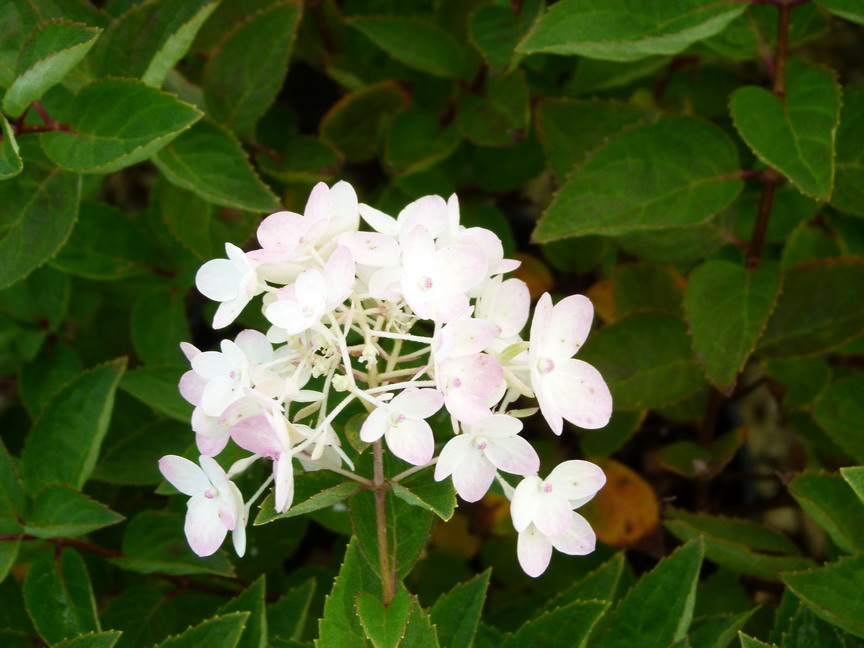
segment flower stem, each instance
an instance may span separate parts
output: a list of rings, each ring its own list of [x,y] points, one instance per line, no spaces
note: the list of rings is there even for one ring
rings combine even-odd
[[[380,439],[373,443],[374,490],[380,575],[382,584],[382,597],[385,608],[393,600],[395,589],[395,572],[391,567],[388,547],[386,509],[386,496],[383,460],[383,447]]]

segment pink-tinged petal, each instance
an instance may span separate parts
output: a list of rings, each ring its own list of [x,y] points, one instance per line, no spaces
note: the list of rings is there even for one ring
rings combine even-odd
[[[397,302],[402,296],[401,287],[400,282],[403,274],[403,270],[401,266],[394,266],[382,268],[373,273],[368,282],[368,288],[371,295],[377,298]]]
[[[430,262],[435,253],[435,245],[433,236],[424,226],[401,227],[399,237],[399,244],[402,250],[402,262],[408,274],[412,275],[415,280],[430,270]]]
[[[551,538],[552,545],[560,552],[570,555],[586,555],[594,551],[596,544],[596,535],[587,520],[577,513],[573,513],[573,521],[571,526],[568,531],[560,536]]]
[[[446,229],[448,218],[448,209],[447,204],[441,196],[429,195],[416,200],[408,205],[399,213],[397,220],[403,231],[419,225],[426,229],[434,237],[439,236]]]
[[[396,219],[376,209],[364,204],[358,204],[358,211],[365,222],[377,232],[390,236],[394,236],[398,235],[400,229]]]
[[[215,312],[212,327],[216,330],[224,328],[231,324],[240,314],[249,302],[250,298],[245,295],[241,295],[236,298],[221,303]]]
[[[485,404],[483,399],[475,394],[467,391],[456,389],[450,389],[445,396],[445,406],[450,415],[462,423],[468,425],[491,415],[491,409]]]
[[[385,406],[380,406],[369,414],[361,427],[360,434],[361,440],[367,443],[371,443],[377,440],[383,436],[389,426],[390,412],[389,407]]]
[[[473,447],[466,453],[464,458],[453,471],[453,486],[461,498],[467,502],[477,502],[485,495],[492,483],[496,473],[495,468],[477,449]]]
[[[323,270],[323,276],[325,284],[326,304],[325,308],[329,310],[345,301],[352,291],[355,278],[355,263],[350,250],[345,246],[339,246],[333,252],[327,261]]]
[[[193,411],[191,418],[191,426],[194,432],[203,436],[214,439],[221,439],[229,434],[229,428],[223,425],[220,417],[210,416],[205,413],[201,407],[196,407]]]
[[[191,361],[192,369],[201,376],[208,380],[229,374],[233,368],[226,358],[222,353],[213,351],[208,351],[198,355]]]
[[[434,438],[431,428],[427,422],[423,420],[404,419],[399,425],[390,426],[385,433],[385,438],[389,449],[398,457],[414,465],[424,465],[431,461],[434,451]]]
[[[213,437],[198,433],[196,435],[196,446],[200,454],[211,457],[216,457],[226,447],[230,437],[228,434],[220,437]]]
[[[517,270],[521,265],[521,261],[513,259],[504,259],[500,262],[496,272],[502,274],[508,273]]]
[[[544,293],[538,300],[535,307],[530,330],[530,339],[531,343],[529,348],[530,360],[533,368],[539,358],[543,345],[544,338],[548,335],[552,310],[552,301],[549,293]]]
[[[356,231],[359,226],[358,198],[354,189],[348,182],[338,181],[330,190],[331,210],[329,227],[324,234],[325,238],[331,238],[336,235],[343,232]]]
[[[606,484],[606,476],[602,469],[598,466],[590,462],[581,460],[569,460],[558,465],[547,477],[546,482],[551,483],[556,493],[570,500],[579,500],[593,495]]]
[[[201,352],[198,348],[191,344],[186,342],[180,342],[180,348],[184,355],[191,364],[192,359],[201,353]]]
[[[444,402],[443,394],[434,389],[425,388],[423,389],[406,389],[393,399],[390,403],[391,411],[399,413],[411,419],[425,419],[436,413],[442,406]]]
[[[268,420],[265,416],[256,416],[242,420],[231,428],[231,437],[238,446],[256,454],[273,459],[286,450],[286,449]]]
[[[219,503],[216,498],[207,498],[203,496],[196,496],[189,500],[184,528],[188,542],[194,553],[201,557],[205,557],[211,555],[217,551],[226,537],[228,530],[219,518]]]
[[[424,290],[417,284],[412,283],[408,284],[403,282],[402,288],[406,301],[415,313],[424,319],[429,319],[435,322],[446,323],[457,317],[469,307],[469,299],[464,293],[445,290]]]
[[[540,465],[539,457],[531,444],[521,437],[517,436],[506,438],[490,439],[485,449],[485,454],[488,460],[498,469],[509,473],[520,475],[530,475],[538,472]]]
[[[496,414],[473,423],[470,427],[470,433],[475,436],[485,436],[494,440],[509,438],[519,433],[523,429],[523,425],[522,421],[512,416]]]
[[[240,282],[244,272],[232,262],[226,259],[215,259],[207,262],[197,271],[195,280],[196,286],[200,293],[213,301],[223,302],[235,298],[240,290]]]
[[[447,325],[453,329],[447,334],[453,336],[453,343],[449,355],[455,357],[477,354],[486,349],[498,333],[497,327],[493,324],[482,319],[466,317],[458,317]]]
[[[332,210],[331,204],[330,189],[324,182],[319,182],[313,188],[307,201],[304,211],[304,215],[306,219],[310,224],[321,220],[328,221]]]
[[[532,368],[531,375],[531,384],[539,407],[543,416],[553,433],[560,436],[563,431],[563,418],[559,406],[552,393],[547,390],[544,374],[540,374],[536,369]]]
[[[401,251],[398,244],[394,238],[377,232],[350,232],[339,236],[338,243],[347,247],[351,252],[356,263],[374,267],[394,266],[399,264]]]
[[[504,252],[501,240],[495,233],[485,228],[479,227],[473,227],[465,230],[460,234],[456,242],[460,244],[472,246],[481,250],[486,258],[487,266],[484,274],[488,276],[496,272],[500,264],[504,257]]]
[[[267,216],[260,224],[257,231],[257,238],[262,248],[277,255],[287,255],[294,251],[298,244],[298,240],[305,228],[303,216],[289,211],[280,211]]]
[[[612,397],[608,387],[599,372],[592,366],[578,359],[564,359],[556,362],[554,370],[543,377],[543,388],[550,399],[554,401],[562,417],[566,420],[585,429],[595,429],[604,427],[608,422],[612,413]]]
[[[211,457],[203,455],[199,457],[199,464],[212,485],[220,492],[229,492],[229,484],[231,483],[222,467]]]
[[[319,319],[323,309],[316,309],[307,313],[297,301],[280,300],[272,303],[264,311],[265,317],[273,324],[285,330],[288,335],[296,335],[310,328]]]
[[[178,386],[181,396],[191,404],[196,406],[200,404],[203,390],[208,382],[196,372],[193,369],[184,373],[179,382]]]
[[[583,295],[571,295],[556,304],[552,310],[548,334],[541,341],[543,350],[542,355],[547,355],[554,359],[572,357],[578,350],[584,342],[590,331],[594,310],[591,301]]]
[[[219,418],[220,425],[227,431],[245,418],[258,415],[262,413],[262,402],[252,396],[244,396],[233,403],[226,409],[222,413]]]
[[[207,384],[203,391],[200,405],[205,414],[212,416],[220,416],[225,410],[228,407],[244,395],[242,386],[235,380],[226,376],[212,378]]]
[[[298,277],[294,285],[295,294],[297,302],[304,305],[310,305],[324,302],[327,286],[324,276],[320,270],[316,268],[309,268],[301,273]]]
[[[231,377],[237,379],[239,376],[233,374],[238,368],[246,366],[248,361],[244,352],[234,341],[225,339],[220,342],[220,349],[228,364],[231,368]]]
[[[486,277],[487,271],[487,260],[483,251],[477,247],[455,244],[438,251],[434,254],[434,261],[435,279],[444,284],[451,290],[462,292],[467,291]]]
[[[293,502],[294,490],[294,483],[292,457],[286,454],[274,463],[275,489],[275,508],[277,512],[284,512],[290,508]]]
[[[488,299],[485,293],[478,304],[478,316],[488,320],[500,328],[499,337],[508,338],[519,334],[526,324],[530,309],[530,295],[526,283],[519,279],[512,278],[498,284],[497,288],[488,290]]]
[[[435,466],[434,477],[435,481],[441,481],[454,472],[471,450],[474,442],[472,437],[463,434],[454,437],[449,440],[442,449]]]
[[[174,455],[168,455],[161,458],[158,463],[159,469],[163,476],[179,491],[187,495],[196,496],[210,488],[211,484],[205,473],[199,466],[185,458]]]
[[[232,490],[232,494],[235,501],[235,505],[239,516],[237,523],[232,533],[232,543],[238,556],[241,557],[245,554],[246,542],[246,536],[245,529],[247,522],[247,518],[242,495],[236,486],[231,482]]]
[[[273,349],[271,344],[263,333],[252,329],[248,329],[239,333],[235,339],[236,346],[243,354],[246,360],[252,364],[267,362],[273,357]]]
[[[519,533],[517,544],[517,555],[520,565],[525,573],[534,578],[539,577],[547,568],[551,559],[552,549],[552,544],[549,538],[542,534],[535,526],[533,524]]]
[[[529,476],[522,480],[517,486],[514,491],[510,509],[511,517],[515,529],[520,532],[526,529],[532,521],[540,502],[542,480],[537,476]]]
[[[573,513],[567,500],[553,493],[543,493],[533,519],[535,526],[544,534],[550,537],[554,537],[564,534],[571,527]]]
[[[217,498],[219,502],[219,518],[223,525],[229,530],[233,531],[237,524],[239,516],[233,496],[230,492],[220,492],[220,496]]]

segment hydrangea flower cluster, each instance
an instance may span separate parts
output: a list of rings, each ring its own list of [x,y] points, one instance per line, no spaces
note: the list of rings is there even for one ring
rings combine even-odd
[[[523,417],[537,410],[510,409],[519,397],[534,398],[554,434],[562,434],[564,420],[587,429],[603,427],[611,416],[612,398],[602,377],[593,366],[573,357],[587,338],[593,317],[592,302],[578,294],[555,303],[544,293],[536,305],[527,341],[520,336],[529,319],[530,297],[525,282],[502,276],[520,264],[505,257],[500,239],[486,228],[461,226],[458,199],[427,195],[404,208],[395,218],[361,203],[349,183],[340,182],[330,188],[321,182],[313,189],[303,214],[281,211],[264,218],[256,234],[261,248],[245,252],[227,242],[226,258],[208,261],[195,276],[199,292],[219,303],[212,326],[218,330],[231,324],[252,299],[260,296],[268,331],[243,330],[234,340],[222,340],[219,351],[200,351],[188,343],[181,346],[192,367],[180,380],[180,394],[195,406],[191,422],[201,456],[198,465],[175,455],[162,458],[160,468],[167,480],[190,497],[185,530],[192,549],[202,557],[216,551],[231,530],[238,555],[245,551],[244,529],[252,503],[273,483],[275,507],[281,513],[292,506],[296,471],[327,469],[369,483],[357,474],[332,422],[350,404],[359,400],[368,412],[359,434],[363,442],[384,442],[391,453],[419,469],[435,464],[434,480],[451,479],[460,498],[471,503],[481,499],[497,478],[511,502],[512,521],[519,534],[518,559],[525,572],[536,577],[547,568],[553,547],[570,555],[593,551],[596,536],[584,518],[574,512],[602,487],[606,478],[598,467],[585,461],[564,461],[542,481],[538,454],[521,435]],[[272,461],[272,476],[246,502],[231,479],[259,459]],[[231,441],[252,454],[224,471],[214,459]],[[438,451],[429,419],[444,407],[452,434]],[[524,477],[515,489],[500,476],[501,472]]]

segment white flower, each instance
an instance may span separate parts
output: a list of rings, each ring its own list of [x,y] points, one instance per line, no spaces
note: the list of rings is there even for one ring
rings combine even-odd
[[[563,429],[563,419],[586,429],[594,429],[604,427],[612,415],[612,398],[608,388],[600,373],[591,365],[572,358],[587,337],[593,317],[593,307],[589,299],[581,295],[568,296],[553,307],[550,295],[545,292],[538,301],[531,326],[529,356],[531,383],[543,415],[554,433],[560,435]]]
[[[445,405],[449,413],[460,422],[470,424],[490,415],[489,400],[499,391],[503,383],[503,369],[497,359],[484,353],[478,353],[470,355],[450,358],[436,366],[436,379],[444,395]]]
[[[196,287],[206,297],[214,301],[221,302],[214,317],[213,329],[223,328],[233,322],[243,309],[254,296],[262,292],[263,286],[259,283],[255,265],[241,249],[227,242],[225,248],[228,259],[215,259],[207,262],[196,273]]]
[[[469,502],[478,501],[488,491],[497,470],[522,475],[536,473],[539,469],[539,459],[533,447],[524,439],[518,435],[522,428],[522,422],[510,416],[502,415],[492,415],[465,427],[464,433],[449,440],[440,453],[434,475],[435,481],[440,481],[452,474],[454,487],[462,499]]]
[[[430,461],[434,453],[434,439],[431,426],[424,420],[440,409],[444,400],[441,394],[433,389],[408,389],[399,394],[388,403],[383,403],[368,416],[361,427],[360,438],[369,444],[384,436],[388,447],[396,456],[415,465],[425,465]]]
[[[221,545],[229,529],[233,532],[232,537],[237,555],[242,556],[245,551],[245,533],[246,515],[242,495],[234,483],[230,481],[222,468],[211,457],[199,456],[200,467],[180,456],[168,455],[160,459],[159,468],[163,475],[176,489],[189,496],[185,526],[185,533],[191,549],[201,557],[212,555]]]

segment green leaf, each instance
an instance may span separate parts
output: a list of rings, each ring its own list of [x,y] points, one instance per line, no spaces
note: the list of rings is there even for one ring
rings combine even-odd
[[[618,552],[610,559],[576,583],[555,596],[544,605],[541,611],[552,611],[578,601],[614,601],[620,584],[626,563],[623,552]]]
[[[789,621],[787,626],[782,633],[782,648],[834,648],[838,646],[848,646],[847,642],[841,638],[839,629],[827,623],[815,615],[807,605],[799,601],[794,596],[789,599],[798,603],[798,609]]]
[[[25,496],[23,486],[19,478],[16,466],[0,438],[0,534],[7,535],[18,535],[24,532],[18,521],[24,511]],[[0,541],[0,583],[3,582],[17,558],[22,540],[19,538]]]
[[[46,486],[57,483],[68,484],[79,491],[92,473],[110,421],[116,388],[125,369],[125,358],[99,366],[80,374],[57,392],[45,407],[42,413],[35,421],[26,442],[21,459],[21,471],[29,492],[35,494]]]
[[[813,564],[810,559],[798,555],[798,548],[783,535],[745,520],[691,513],[676,509],[670,509],[671,518],[665,522],[666,528],[683,542],[700,536],[704,541],[706,558],[723,567],[769,581],[778,581],[782,571],[804,569]]]
[[[41,134],[42,146],[48,156],[64,169],[87,173],[109,173],[142,161],[161,149],[200,119],[202,114],[197,108],[146,84],[129,79],[108,79],[93,82],[81,90],[75,97],[70,108],[72,132],[55,131]]]
[[[204,71],[204,94],[210,116],[236,131],[246,131],[255,125],[275,99],[281,87],[288,69],[288,62],[295,34],[302,12],[302,3],[297,0],[289,0],[275,3],[238,24],[225,36],[213,53]]]
[[[489,583],[491,571],[487,570],[464,583],[458,584],[436,601],[430,612],[431,621],[435,625],[440,644],[449,648],[471,648],[477,630]]]
[[[564,86],[565,94],[580,95],[591,95],[601,91],[625,87],[638,80],[652,75],[669,64],[670,58],[665,56],[655,56],[642,59],[636,62],[620,62],[591,59],[580,59],[576,71]]]
[[[864,508],[855,493],[840,475],[823,473],[805,472],[797,476],[789,485],[789,490],[807,514],[821,526],[841,550],[850,553],[861,553],[864,548]]]
[[[280,159],[276,160],[266,154],[258,156],[257,161],[262,173],[286,183],[301,182],[315,182],[332,180],[339,172],[344,162],[343,156],[335,148],[315,137],[303,136],[293,138],[287,143],[286,150],[280,151],[281,155]]]
[[[25,279],[0,292],[0,310],[21,322],[25,322],[51,333],[56,333],[67,316],[70,298],[70,282],[68,276],[48,266],[44,266],[32,273]]]
[[[694,43],[717,34],[747,8],[731,2],[714,2],[710,0],[680,0],[674,3],[663,0],[563,0],[551,7],[517,47],[517,51],[529,53],[542,52],[616,61],[632,61],[655,55],[672,55],[681,52]]]
[[[564,183],[568,174],[575,165],[583,160],[588,153],[603,146],[609,138],[614,137],[625,129],[656,117],[656,113],[646,108],[615,101],[583,100],[545,98],[538,103],[536,111],[536,128],[548,161],[559,183]]]
[[[704,259],[729,243],[731,207],[712,220],[697,225],[657,230],[643,230],[624,235],[613,240],[615,244],[622,249],[645,260],[663,263],[677,263],[691,265]]]
[[[356,539],[352,538],[348,545],[340,571],[334,582],[333,589],[325,600],[323,616],[319,621],[319,636],[315,643],[316,648],[327,648],[339,646],[348,646],[360,648],[369,645],[355,609],[357,597],[365,591],[378,596],[381,592],[381,583],[370,569],[360,550]]]
[[[816,3],[836,15],[847,20],[860,24],[864,24],[864,8],[855,0],[816,0]]]
[[[100,281],[118,281],[132,277],[150,274],[161,267],[165,259],[140,223],[118,209],[103,203],[84,201],[81,205],[78,220],[67,243],[51,261],[51,265],[73,275]]]
[[[864,503],[864,466],[858,466],[856,467],[849,467],[841,468],[840,471],[842,476],[853,490],[861,502]]]
[[[235,644],[239,648],[266,648],[268,635],[267,616],[265,612],[265,603],[266,585],[265,576],[262,575],[244,591],[218,609],[216,614],[220,616],[235,612],[247,612],[248,616],[243,633]]]
[[[860,595],[860,584],[864,575],[864,556],[859,555],[845,558],[818,568],[783,575],[783,580],[793,593],[806,603],[817,616],[859,637],[864,637],[864,600]]]
[[[347,23],[360,31],[379,47],[397,60],[415,69],[437,76],[456,79],[465,79],[470,72],[467,68],[465,53],[455,38],[431,22],[416,19],[382,16],[352,18]]]
[[[710,381],[721,390],[730,388],[755,347],[773,309],[779,292],[780,271],[776,264],[765,264],[754,270],[748,270],[739,264],[721,260],[709,260],[690,274],[686,290],[685,305],[697,359],[704,368]]]
[[[741,629],[750,618],[759,608],[756,607],[738,614],[723,614],[713,615],[694,622],[689,634],[691,646],[695,648],[725,648],[733,642]]]
[[[645,648],[664,648],[685,635],[691,623],[697,583],[703,555],[703,541],[695,540],[680,547],[668,557],[662,560],[652,571],[641,578],[617,607],[611,624],[602,644],[606,648],[632,647],[638,645]]]
[[[370,160],[376,156],[383,140],[387,124],[391,116],[407,106],[408,98],[404,90],[391,80],[380,83],[371,84],[344,97],[329,110],[322,120],[320,126],[320,135],[322,140],[339,150],[348,162],[362,162]]]
[[[674,269],[668,266],[646,262],[620,264],[613,269],[611,278],[613,287],[614,319],[620,319],[641,312],[651,311],[662,312],[678,317],[683,316],[682,301],[683,303],[682,278]]]
[[[169,454],[182,455],[189,445],[189,422],[182,423],[152,418],[136,419],[132,425],[124,422],[118,424],[116,416],[91,479],[107,483],[125,485],[147,485],[156,486],[164,480],[157,466],[158,459]],[[122,429],[122,436],[117,434],[115,428]]]
[[[277,513],[275,509],[275,501],[273,493],[269,494],[260,506],[260,511],[254,522],[256,526],[268,523],[283,518],[293,517],[331,506],[358,492],[364,486],[356,481],[348,479],[334,472],[326,470],[297,473],[294,478],[294,496],[291,508],[282,513]]]
[[[734,92],[730,101],[730,110],[735,125],[743,139],[759,158],[785,175],[804,193],[820,200],[828,200],[832,192],[834,177],[834,143],[840,108],[840,88],[832,72],[825,69],[808,66],[794,59],[789,64],[787,72],[787,94],[784,101],[765,88],[750,86],[740,88]]]
[[[288,591],[276,602],[267,607],[267,615],[268,635],[271,640],[276,637],[291,640],[296,640],[300,638],[305,628],[310,606],[316,587],[316,581],[311,578],[303,584]]]
[[[239,142],[228,130],[208,120],[202,120],[155,155],[153,161],[168,180],[181,187],[197,194],[209,202],[226,207],[259,212],[272,212],[279,209],[279,200],[256,174]]]
[[[184,358],[179,348],[179,342],[191,340],[192,336],[189,329],[185,306],[185,293],[173,287],[166,289],[143,294],[136,301],[132,309],[130,331],[133,344],[141,361],[148,364],[166,364],[182,362]]]
[[[776,648],[775,644],[768,644],[747,635],[742,632],[738,633],[742,648]]]
[[[718,437],[708,448],[689,440],[681,440],[665,446],[659,453],[659,462],[666,468],[685,477],[703,479],[710,478],[720,473],[733,458],[743,443],[746,437],[746,428],[737,428]]]
[[[520,648],[524,646],[542,646],[550,648],[584,648],[592,630],[610,604],[605,601],[578,601],[553,610],[527,622],[514,633],[506,637],[500,648]]]
[[[0,289],[23,278],[53,256],[68,239],[78,214],[78,204],[80,200],[80,176],[58,170],[34,150],[36,157],[27,154],[36,143],[28,143],[28,147],[21,146],[28,161],[26,169],[14,179],[0,183],[0,204],[4,205],[0,218]]]
[[[158,412],[174,420],[189,424],[193,408],[180,394],[177,386],[182,375],[189,368],[181,365],[143,367],[127,372],[120,384],[120,388],[142,402],[148,405]]]
[[[122,637],[119,648],[150,648],[176,630],[178,626],[177,618],[178,598],[182,601],[182,597],[171,597],[161,590],[151,586],[126,587],[117,597],[113,598],[101,612],[100,617],[102,626],[122,631]]]
[[[531,24],[542,12],[544,3],[536,0],[522,4],[520,12],[514,12],[511,6],[489,5],[478,8],[470,18],[469,32],[471,41],[481,54],[493,72],[500,73],[510,66],[513,59],[516,46]]]
[[[66,74],[87,54],[101,33],[101,29],[65,20],[55,20],[38,25],[23,46],[19,55],[16,78],[3,97],[3,110],[8,116],[17,117],[33,102],[39,100],[46,91],[61,81]]]
[[[410,594],[411,606],[411,611],[403,642],[400,644],[400,648],[440,648],[436,630],[431,621],[430,617],[420,605],[416,596]]]
[[[357,612],[362,626],[375,648],[397,648],[404,636],[408,619],[411,613],[411,600],[408,591],[401,584],[396,587],[395,595],[385,609],[380,595],[367,592],[360,593],[357,598]]]
[[[200,27],[219,4],[218,0],[149,0],[137,3],[121,16],[111,23],[91,56],[94,76],[117,76],[138,78],[150,86],[161,86],[166,76],[185,55]]]
[[[809,406],[831,382],[832,372],[825,358],[821,356],[769,360],[765,365],[765,375],[777,381],[784,391],[783,398],[783,403],[786,407],[801,408]]]
[[[0,180],[5,180],[14,177],[22,171],[23,167],[23,163],[19,154],[19,147],[13,131],[10,125],[4,116],[0,113],[0,132],[2,132],[2,140],[0,140]]]
[[[113,648],[122,634],[120,632],[112,631],[107,632],[91,633],[68,639],[56,645],[52,648]]]
[[[864,259],[824,259],[795,266],[786,271],[783,278],[783,291],[758,345],[759,354],[766,357],[813,355],[824,353],[853,339],[864,332],[864,302],[858,298],[864,291]],[[824,286],[831,286],[831,290],[826,290]]]
[[[220,550],[211,556],[203,558],[196,556],[189,547],[183,532],[183,515],[153,511],[144,511],[133,518],[127,525],[123,537],[121,557],[112,558],[111,562],[123,569],[143,574],[158,572],[174,575],[207,574],[226,576],[234,576],[234,570],[224,551]]]
[[[836,138],[836,165],[835,186],[831,198],[831,205],[843,211],[864,217],[864,86],[846,88],[843,99],[843,106]]]
[[[432,516],[429,512],[419,507],[408,504],[396,497],[391,491],[387,491],[385,496],[386,526],[386,540],[391,570],[395,573],[397,579],[402,579],[408,574],[425,546],[430,531]],[[376,521],[375,494],[369,490],[363,490],[354,495],[350,501],[350,510],[352,523],[359,546],[373,570],[380,576],[378,533]]]
[[[452,123],[442,130],[433,114],[419,109],[410,108],[394,116],[387,138],[384,157],[388,166],[397,174],[409,174],[427,169],[448,156],[454,151],[461,141],[459,131]]]
[[[238,612],[221,616],[216,616],[188,629],[180,635],[166,639],[156,648],[199,648],[203,646],[210,648],[233,648],[237,645],[246,622],[249,616],[248,612]]]
[[[692,225],[706,221],[729,205],[743,188],[743,182],[735,176],[739,169],[737,152],[726,134],[708,122],[686,117],[668,117],[627,129],[597,150],[577,167],[555,196],[534,231],[533,238],[541,243],[567,237],[594,234],[618,235],[636,231]],[[681,165],[680,159],[687,159],[689,164]]]
[[[520,136],[519,131],[515,128],[507,115],[486,98],[470,94],[466,94],[460,98],[457,111],[457,123],[462,134],[469,140],[481,146],[492,147],[503,147],[513,145]]]
[[[415,506],[419,506],[433,512],[445,521],[451,519],[456,507],[455,491],[452,484],[452,480],[446,479],[440,482],[433,479],[433,469],[429,468],[414,474],[398,482],[391,482],[393,493],[399,498]]]
[[[644,313],[631,316],[604,327],[580,351],[578,358],[595,366],[601,373],[610,389],[616,409],[633,410],[661,407],[698,391],[704,382],[691,350],[685,324],[679,319],[660,313]]]
[[[66,486],[49,486],[37,494],[24,517],[25,532],[40,538],[76,537],[122,521],[124,517],[86,495]]]
[[[68,637],[101,630],[96,610],[95,601],[86,565],[80,555],[70,548],[64,548],[58,557],[47,558],[33,564],[28,571],[23,584],[23,593],[27,611],[41,637],[50,644],[57,643]]]

